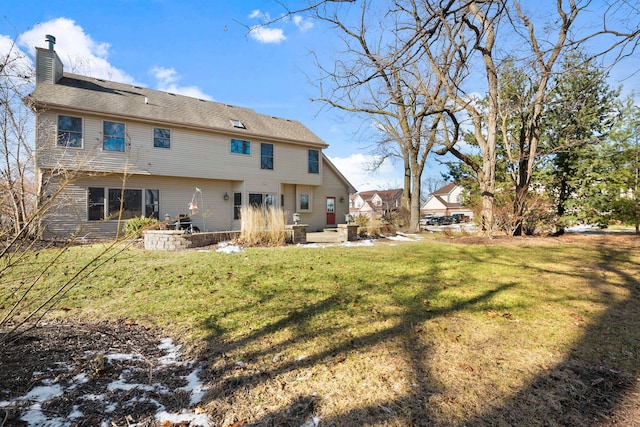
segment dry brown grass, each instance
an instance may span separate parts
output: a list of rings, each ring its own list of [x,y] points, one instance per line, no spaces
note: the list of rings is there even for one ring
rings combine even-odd
[[[284,245],[286,242],[286,233],[285,229],[286,221],[286,214],[282,209],[257,207],[251,206],[243,206],[241,209],[241,231],[240,238],[243,243],[250,246],[265,245]]]

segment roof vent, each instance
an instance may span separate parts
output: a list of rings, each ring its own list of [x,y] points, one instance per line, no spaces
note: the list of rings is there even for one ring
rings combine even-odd
[[[50,50],[54,50],[54,46],[56,42],[56,40],[54,36],[52,35],[46,35],[45,38],[45,42],[49,43],[48,44],[48,49]]]

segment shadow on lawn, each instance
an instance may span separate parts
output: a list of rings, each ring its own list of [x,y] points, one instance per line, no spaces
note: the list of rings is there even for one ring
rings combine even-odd
[[[491,406],[461,423],[448,424],[430,407],[428,398],[439,392],[430,362],[430,347],[416,339],[414,328],[416,323],[444,316],[451,316],[462,310],[487,301],[496,295],[512,288],[515,284],[502,284],[487,292],[443,309],[426,310],[417,302],[397,301],[405,310],[401,321],[387,328],[359,337],[351,337],[339,330],[328,328],[314,334],[326,337],[339,337],[331,346],[300,360],[289,360],[275,362],[275,358],[295,342],[312,337],[310,332],[302,326],[307,320],[335,310],[343,296],[334,296],[304,307],[274,323],[251,332],[245,337],[231,342],[216,343],[219,331],[214,320],[209,319],[206,324],[211,332],[211,348],[218,348],[217,352],[202,357],[209,360],[222,359],[223,363],[215,363],[211,375],[211,386],[207,399],[217,425],[229,425],[237,421],[246,426],[316,426],[315,414],[322,398],[313,394],[289,396],[292,401],[285,408],[253,416],[250,408],[240,409],[237,405],[247,404],[252,389],[264,385],[273,393],[284,392],[286,376],[322,365],[338,355],[371,348],[390,339],[401,340],[406,363],[413,363],[412,370],[416,378],[410,393],[321,419],[320,426],[397,425],[407,426],[458,425],[480,426],[545,425],[599,426],[628,421],[623,413],[616,413],[615,418],[611,418],[635,383],[637,372],[634,363],[625,364],[625,360],[637,357],[636,331],[640,330],[640,283],[636,277],[613,266],[609,261],[613,260],[629,269],[635,268],[627,251],[600,246],[598,265],[565,274],[577,275],[586,280],[599,295],[599,302],[609,306],[596,322],[586,327],[582,338],[561,363],[547,368],[545,372],[532,380],[506,403]],[[274,364],[266,369],[247,370],[225,355],[238,350],[250,361],[274,357]],[[629,295],[626,299],[612,303],[607,287],[614,279],[624,283]],[[269,346],[253,346],[285,327],[297,331],[288,339]],[[430,299],[437,290],[425,287],[429,291],[413,299]],[[620,340],[629,342],[629,352],[620,352]],[[499,262],[511,262],[505,255]],[[401,278],[392,286],[401,286]]]

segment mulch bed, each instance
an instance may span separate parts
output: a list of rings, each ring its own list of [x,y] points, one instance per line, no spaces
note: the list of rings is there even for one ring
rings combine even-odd
[[[125,426],[135,423],[139,426],[155,425],[154,417],[158,406],[149,402],[144,389],[112,389],[108,386],[126,375],[127,383],[142,384],[142,388],[152,384],[154,389],[172,390],[167,394],[150,391],[155,400],[169,411],[176,411],[189,406],[189,394],[179,388],[186,386],[184,378],[194,369],[188,364],[179,363],[167,366],[159,366],[158,360],[166,354],[159,346],[161,337],[158,333],[140,325],[127,322],[75,323],[52,321],[27,330],[0,348],[0,401],[13,401],[38,386],[59,384],[65,389],[64,394],[55,398],[42,407],[42,414],[50,418],[66,419],[74,411],[82,413],[82,417],[75,419],[75,426],[97,426],[105,419],[107,410],[111,425]],[[32,402],[26,399],[17,405],[0,409],[0,425],[11,426],[28,426],[21,418]],[[104,361],[109,354],[135,355],[135,357]]]

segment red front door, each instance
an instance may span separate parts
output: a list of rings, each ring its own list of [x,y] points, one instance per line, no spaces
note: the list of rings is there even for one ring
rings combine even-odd
[[[335,225],[336,223],[335,212],[335,201],[336,201],[335,197],[327,197],[326,210],[326,224],[329,225]]]

